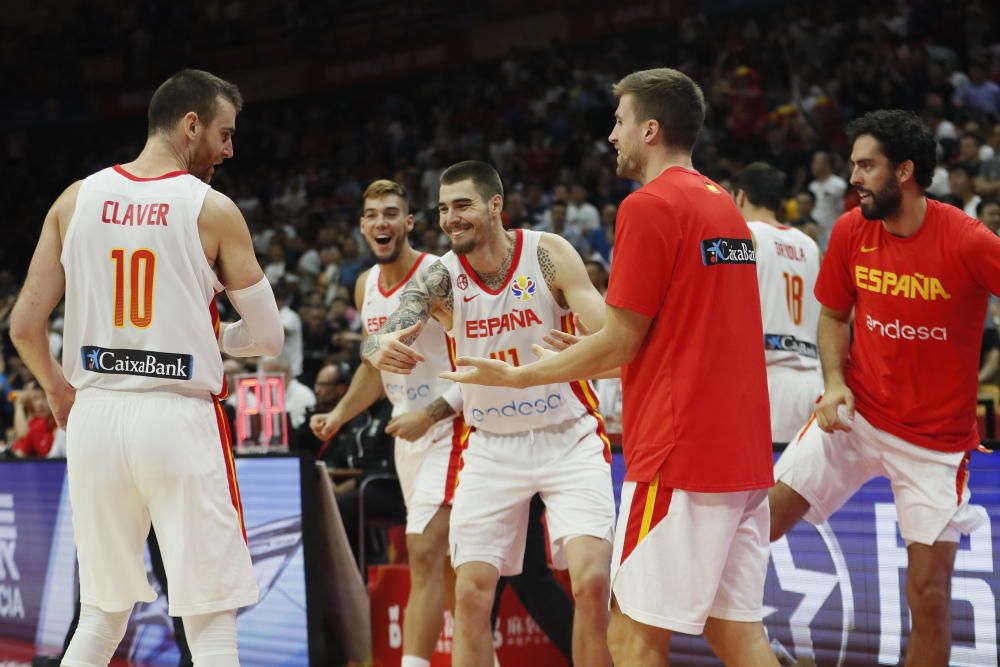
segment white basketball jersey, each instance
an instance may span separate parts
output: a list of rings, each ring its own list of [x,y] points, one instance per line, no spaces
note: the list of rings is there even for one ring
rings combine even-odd
[[[417,339],[411,346],[423,356],[425,361],[416,365],[410,376],[382,371],[381,376],[386,395],[393,405],[393,416],[423,408],[443,394],[453,383],[438,377],[441,372],[455,369],[452,363],[453,343],[440,324],[432,318],[428,320]],[[438,259],[436,256],[422,253],[409,273],[399,284],[385,291],[380,284],[381,267],[376,264],[368,273],[365,286],[364,301],[361,310],[365,331],[369,334],[377,333],[391,314],[398,309],[404,285],[415,275]]]
[[[820,252],[816,243],[804,233],[791,227],[777,227],[765,222],[754,221],[747,223],[756,240],[757,271],[765,339],[765,355],[768,367],[779,366],[819,371],[820,364],[817,345],[817,332],[821,306],[813,293],[820,266]]]
[[[193,395],[221,394],[224,378],[216,331],[218,318],[213,299],[222,287],[204,255],[197,222],[209,185],[185,172],[173,172],[154,179],[137,178],[116,165],[91,175],[82,182],[63,244],[61,259],[66,278],[63,371],[76,390],[91,386],[124,391],[164,390]]]
[[[558,304],[546,284],[537,257],[541,233],[517,228],[512,265],[500,289],[495,292],[484,285],[465,257],[449,252],[441,260],[452,277],[454,306],[452,334],[456,340],[457,356],[488,357],[516,365],[533,362],[532,344],[544,345],[543,338],[551,329],[571,330],[572,314]],[[595,395],[587,382],[548,384],[519,390],[467,384],[462,385],[465,421],[468,425],[490,433],[507,434],[556,425],[590,412],[600,419]]]

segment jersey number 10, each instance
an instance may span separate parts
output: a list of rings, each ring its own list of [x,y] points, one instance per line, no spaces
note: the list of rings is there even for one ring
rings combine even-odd
[[[155,254],[146,248],[135,250],[129,258],[125,249],[116,248],[111,251],[110,258],[114,264],[114,326],[120,328],[125,326],[126,312],[126,292],[128,292],[128,321],[137,328],[147,328],[151,324],[153,312],[153,297],[155,278]]]
[[[789,314],[795,324],[800,325],[802,320],[803,300],[803,281],[801,277],[784,272],[783,275],[785,283],[786,301]]]

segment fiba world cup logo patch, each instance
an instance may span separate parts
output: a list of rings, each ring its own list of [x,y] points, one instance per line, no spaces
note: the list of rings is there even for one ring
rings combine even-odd
[[[536,290],[536,284],[531,276],[519,275],[512,282],[510,288],[513,295],[520,301],[530,301]]]

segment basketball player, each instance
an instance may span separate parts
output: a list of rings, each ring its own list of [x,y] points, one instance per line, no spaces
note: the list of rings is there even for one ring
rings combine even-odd
[[[891,481],[901,534],[908,547],[907,597],[912,619],[906,665],[945,665],[949,664],[951,577],[960,535],[970,533],[982,520],[969,506],[968,453],[979,444],[975,416],[978,360],[982,330],[989,293],[1000,294],[1000,238],[959,209],[924,197],[935,168],[935,139],[915,114],[897,110],[869,112],[848,128],[853,138],[851,183],[859,192],[861,205],[837,220],[817,282],[816,295],[822,306],[819,330],[819,344],[826,389],[811,421],[775,464],[776,487],[771,491],[772,541],[786,533],[801,518],[821,524],[870,478],[883,475]],[[850,334],[850,314],[854,311],[853,343]]]
[[[776,442],[789,443],[809,419],[823,387],[816,338],[820,307],[812,293],[819,270],[821,254],[816,243],[803,232],[778,222],[777,214],[784,197],[784,174],[766,163],[754,163],[747,166],[733,181],[734,199],[754,238],[757,276],[761,302],[770,407],[772,439]]]
[[[407,544],[411,574],[411,588],[403,624],[403,667],[427,667],[441,630],[446,593],[446,576],[450,509],[465,433],[463,418],[455,416],[461,409],[461,395],[458,386],[437,376],[452,367],[451,341],[438,322],[430,322],[413,345],[428,361],[409,375],[377,371],[364,363],[357,369],[347,393],[329,413],[312,416],[311,425],[318,438],[329,439],[345,424],[380,398],[384,392],[393,404],[393,417],[385,432],[395,436],[395,464],[407,509]],[[360,276],[355,287],[356,304],[360,305],[365,335],[377,334],[383,324],[398,307],[404,286],[414,274],[439,259],[412,249],[407,238],[414,224],[406,191],[398,182],[378,179],[368,186],[363,196],[361,231],[373,254],[377,265]]]
[[[761,318],[750,233],[726,190],[692,169],[691,152],[704,118],[705,106],[701,89],[684,74],[667,68],[631,73],[613,87],[619,102],[610,139],[617,151],[617,174],[644,184],[620,205],[604,327],[565,350],[519,368],[459,355],[457,366],[475,366],[473,371],[447,375],[462,382],[523,387],[595,376],[623,367],[623,441],[626,471],[612,563],[612,615],[608,639],[615,665],[667,666],[671,632],[701,634],[726,665],[777,665],[760,621],[768,551],[768,509],[766,489],[773,484],[764,354],[760,344]]]
[[[547,523],[555,564],[569,568],[576,605],[573,632],[573,663],[580,666],[610,665],[606,642],[608,578],[614,511],[609,462],[609,445],[591,388],[585,383],[558,383],[520,392],[468,386],[462,388],[465,422],[474,429],[465,450],[451,517],[450,540],[452,562],[457,570],[454,663],[463,667],[486,667],[492,664],[492,636],[489,619],[498,576],[521,572],[530,499],[539,492],[547,508]],[[570,326],[575,311],[590,328],[600,328],[604,304],[589,280],[582,260],[570,244],[559,236],[519,229],[509,233],[502,228],[503,189],[498,173],[487,163],[471,161],[454,164],[442,173],[439,201],[440,223],[452,242],[452,250],[405,288],[399,309],[390,316],[379,335],[367,337],[362,351],[366,360],[381,369],[410,374],[424,357],[407,345],[417,329],[432,316],[454,335],[458,354],[490,356],[513,367],[530,359],[532,343],[540,343],[550,329]]]
[[[183,70],[165,81],[151,97],[147,143],[135,161],[105,169],[71,185],[50,208],[12,319],[11,333],[20,353],[45,390],[59,424],[66,427],[69,485],[79,566],[82,609],[78,628],[61,664],[72,667],[106,666],[123,635],[134,602],[156,599],[147,579],[142,556],[151,521],[158,535],[170,589],[169,614],[182,617],[196,666],[238,666],[236,609],[258,602],[258,590],[249,554],[225,415],[218,399],[225,391],[220,349],[234,356],[277,355],[283,343],[282,326],[271,288],[256,260],[246,223],[233,201],[208,187],[216,165],[233,155],[232,139],[242,100],[238,87],[201,70]],[[65,291],[65,326],[62,368],[51,358],[44,333],[47,319]],[[220,331],[213,297],[223,286],[242,319]]]

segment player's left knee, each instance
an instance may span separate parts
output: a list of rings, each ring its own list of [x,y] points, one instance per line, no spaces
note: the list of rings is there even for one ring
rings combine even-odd
[[[951,596],[946,583],[939,580],[935,577],[929,577],[909,576],[907,583],[907,594],[910,607],[915,617],[920,616],[927,618],[946,618],[950,615]]]
[[[607,572],[597,567],[589,568],[572,579],[572,588],[573,596],[577,603],[584,602],[603,605],[607,605],[609,585],[609,576]]]
[[[425,577],[443,576],[443,569],[447,551],[447,544],[443,545],[422,535],[420,540],[415,541],[408,545],[408,554],[409,564],[414,574]]]

